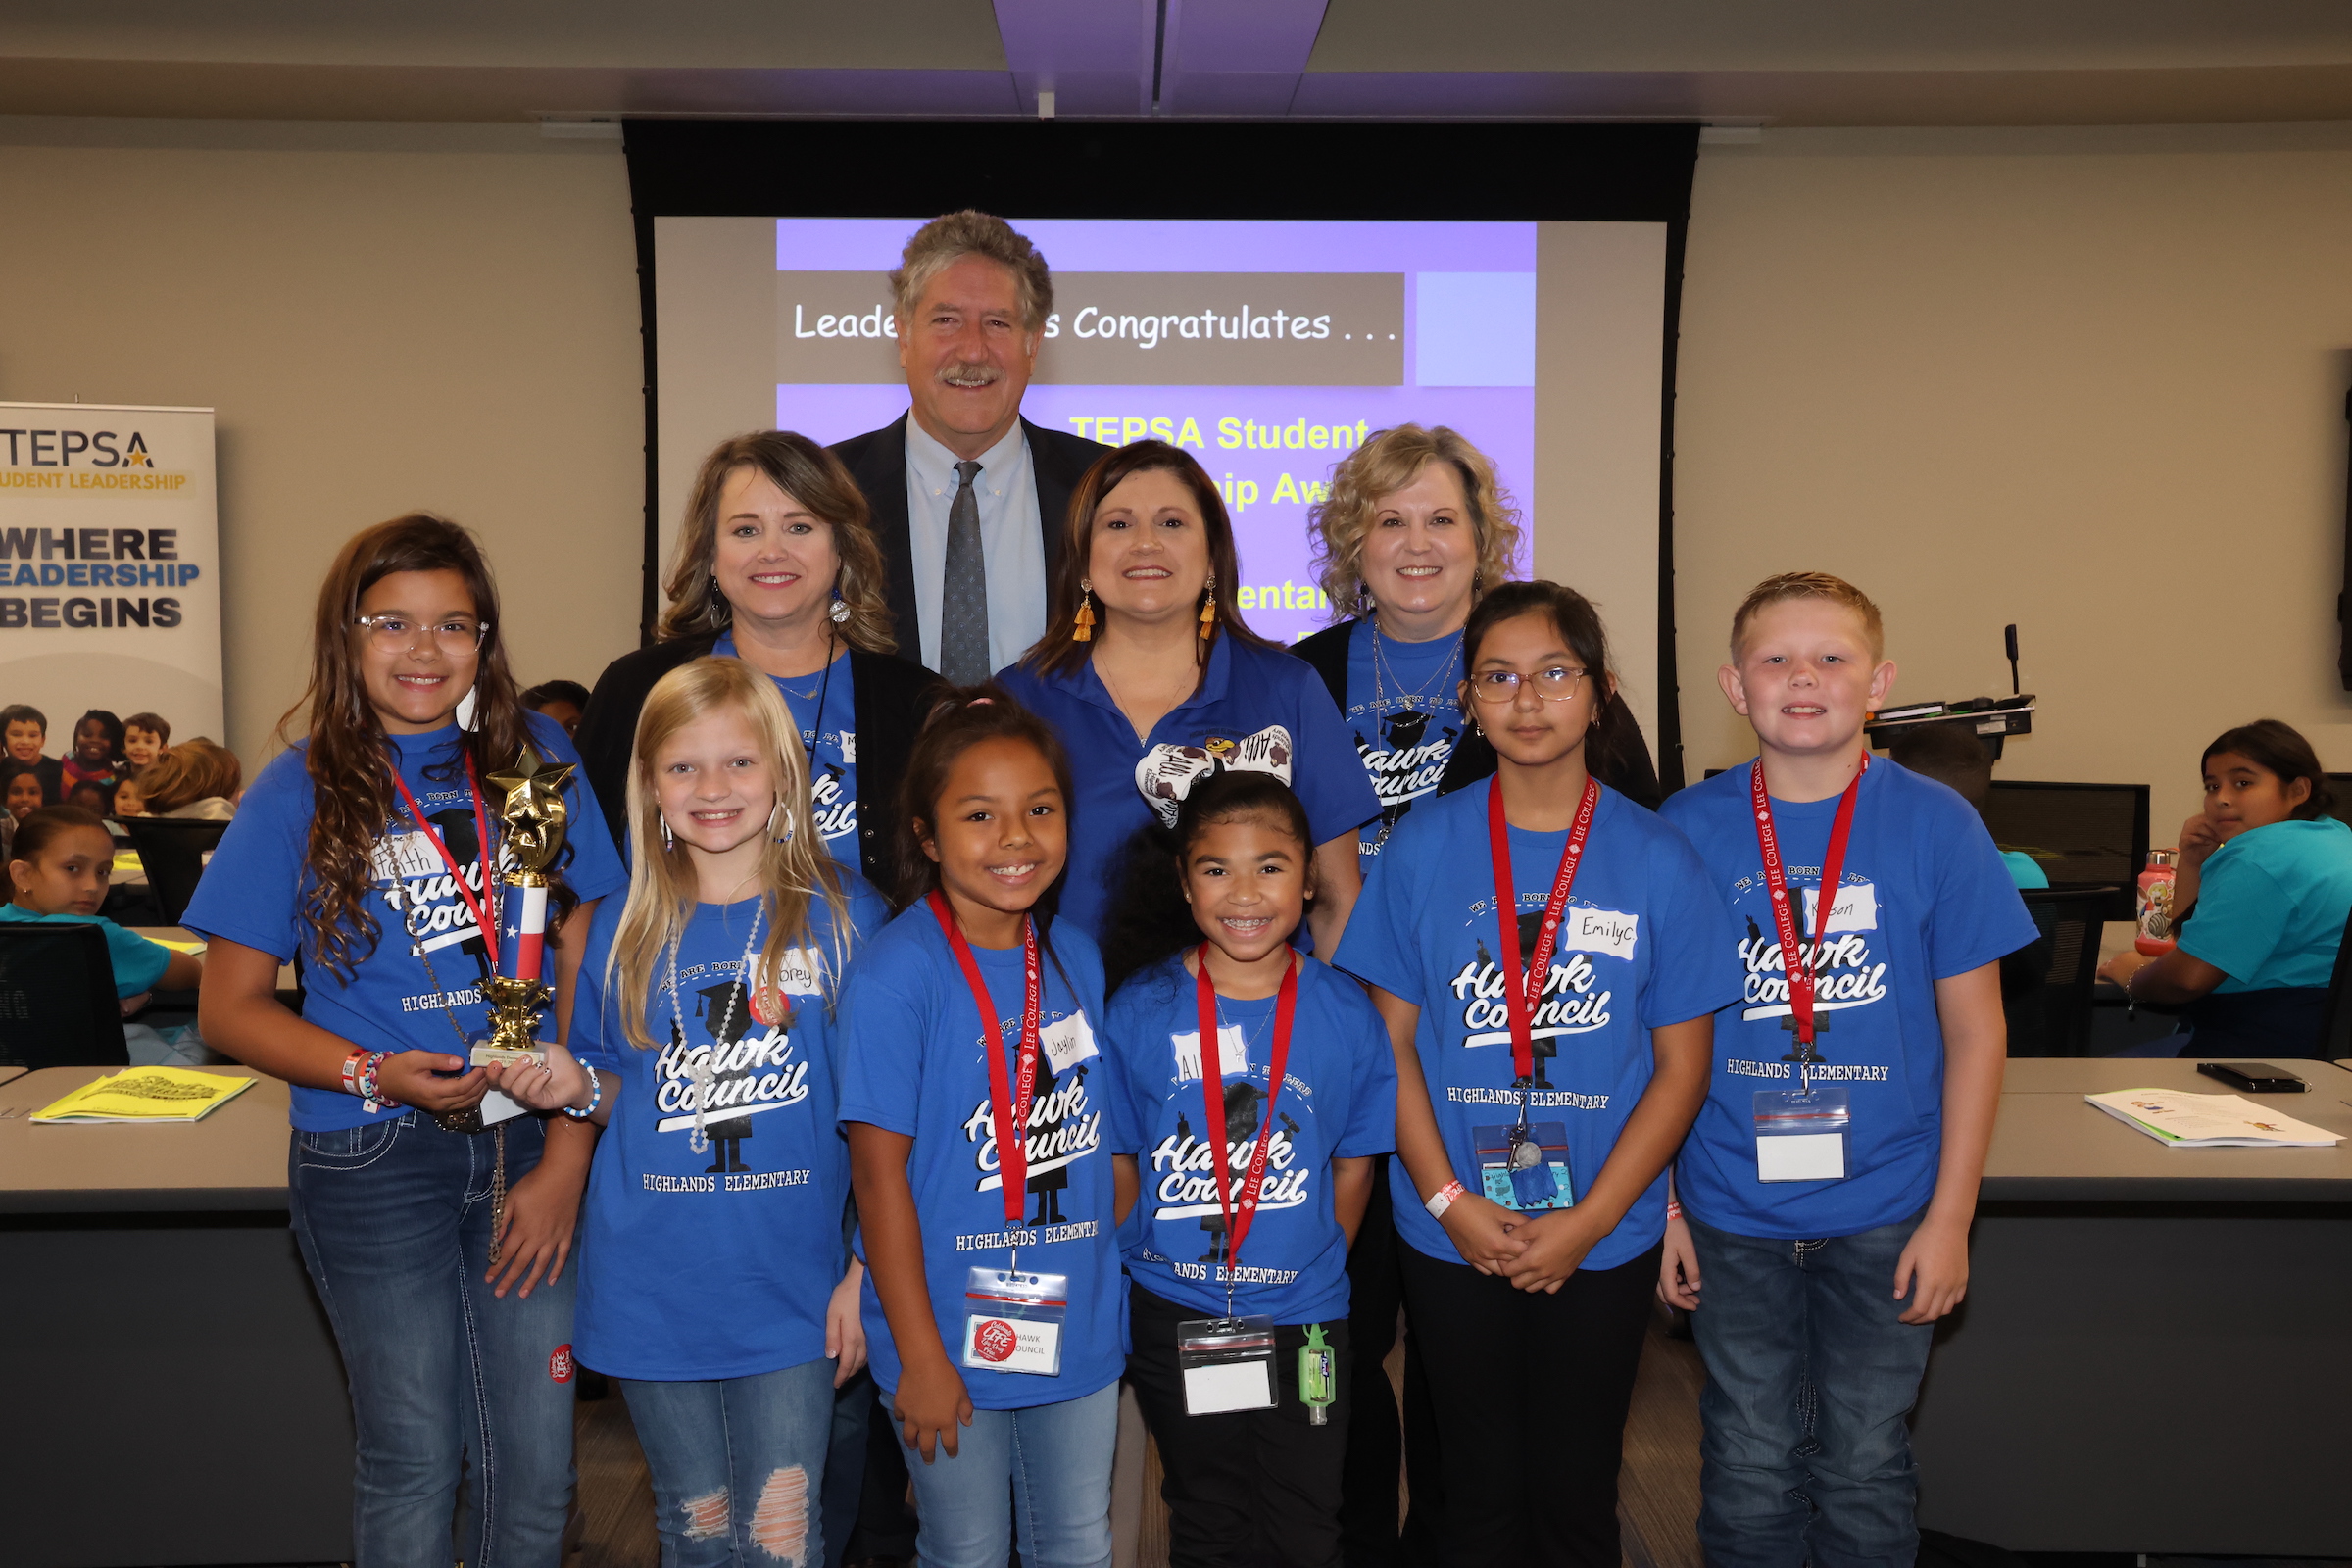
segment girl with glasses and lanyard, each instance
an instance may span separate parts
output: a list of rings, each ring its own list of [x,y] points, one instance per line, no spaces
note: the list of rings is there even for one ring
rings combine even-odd
[[[291,1222],[348,1370],[357,1431],[354,1561],[365,1566],[448,1560],[456,1491],[470,1465],[474,1484],[460,1559],[489,1565],[556,1562],[571,1492],[573,1274],[565,1268],[593,1134],[567,1118],[521,1114],[470,1061],[469,1041],[488,1033],[483,984],[498,959],[498,872],[509,864],[489,775],[514,769],[526,746],[546,762],[572,765],[560,789],[575,831],[554,867],[546,979],[567,996],[593,905],[626,883],[563,730],[523,709],[498,632],[497,591],[475,540],[447,520],[415,514],[364,530],[340,551],[318,595],[309,689],[279,732],[291,741],[249,789],[184,917],[210,940],[200,1018],[208,1044],[292,1086]],[[277,1002],[278,967],[298,963],[306,996],[299,1017]]]
[[[1538,581],[1500,586],[1468,618],[1458,711],[1493,743],[1498,768],[1484,785],[1420,805],[1385,845],[1334,962],[1369,983],[1394,1046],[1399,1083],[1393,1200],[1413,1341],[1424,1358],[1440,1445],[1445,1513],[1442,1563],[1613,1564],[1619,1560],[1615,1506],[1620,1448],[1666,1215],[1665,1167],[1707,1094],[1713,1011],[1740,995],[1726,913],[1695,853],[1679,832],[1593,778],[1586,757],[1612,684],[1602,627],[1590,603],[1571,589]]]

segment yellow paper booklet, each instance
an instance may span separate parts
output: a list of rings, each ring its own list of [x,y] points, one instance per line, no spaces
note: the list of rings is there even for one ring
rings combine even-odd
[[[254,1079],[161,1066],[131,1068],[102,1077],[71,1092],[29,1117],[33,1125],[121,1122],[184,1124],[196,1122],[251,1087]]]

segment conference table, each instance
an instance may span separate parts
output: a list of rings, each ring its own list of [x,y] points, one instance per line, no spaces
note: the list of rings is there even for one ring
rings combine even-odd
[[[2352,1142],[2323,1149],[2169,1149],[2085,1102],[2083,1095],[2142,1087],[2221,1095],[2235,1091],[2175,1059],[2020,1058],[2010,1060],[1973,1236],[1969,1298],[1940,1328],[1913,1426],[1922,1526],[2015,1550],[2352,1557],[2352,1513],[2341,1490],[2352,1466]],[[2278,1059],[2310,1082],[2310,1093],[2246,1098],[2352,1139],[2352,1073],[2328,1062]]]
[[[331,1563],[350,1560],[353,1430],[339,1355],[287,1226],[287,1086],[232,1066],[206,1070],[258,1078],[255,1086],[194,1125],[32,1126],[28,1115],[110,1068],[54,1066],[0,1081],[0,1340],[8,1348],[8,1419],[0,1424],[0,1505],[9,1568],[121,1568],[124,1565]]]

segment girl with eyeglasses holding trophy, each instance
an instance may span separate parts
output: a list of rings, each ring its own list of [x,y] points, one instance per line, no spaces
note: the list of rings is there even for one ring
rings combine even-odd
[[[555,1563],[571,1492],[573,1275],[564,1270],[594,1132],[568,1117],[524,1114],[471,1058],[489,1028],[488,992],[536,978],[568,997],[593,905],[628,881],[603,832],[574,833],[545,872],[551,921],[537,974],[498,974],[501,902],[526,902],[501,879],[519,865],[496,776],[547,763],[569,821],[594,824],[599,810],[562,728],[523,710],[499,635],[496,587],[475,540],[452,522],[416,514],[364,530],[338,553],[317,604],[310,687],[279,728],[290,743],[250,788],[184,918],[210,941],[200,1018],[209,1044],[292,1087],[291,1222],[348,1370],[357,1431],[354,1559],[364,1565],[449,1561],[456,1491],[470,1464],[475,1501],[455,1556],[471,1563]],[[299,1017],[276,1000],[279,966],[298,962],[306,996]]]

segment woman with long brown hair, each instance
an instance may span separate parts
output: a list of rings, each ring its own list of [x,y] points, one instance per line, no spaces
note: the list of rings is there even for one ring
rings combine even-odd
[[[1231,523],[1216,485],[1187,452],[1147,439],[1111,451],[1090,467],[1072,498],[1067,541],[1054,572],[1046,635],[1002,677],[1021,703],[1055,726],[1077,770],[1068,874],[1058,912],[1093,935],[1102,930],[1123,856],[1154,815],[1170,826],[1193,782],[1224,767],[1265,771],[1289,783],[1306,808],[1315,843],[1316,901],[1308,922],[1318,953],[1333,951],[1360,884],[1354,833],[1380,809],[1358,758],[1313,670],[1247,627],[1235,603],[1240,570]]]
[[[317,602],[310,686],[278,729],[289,746],[261,772],[218,849],[184,921],[210,939],[200,1019],[208,1044],[292,1086],[292,1226],[342,1350],[356,1416],[355,1562],[369,1566],[448,1560],[455,1491],[471,1464],[474,1531],[456,1555],[479,1563],[555,1563],[570,1495],[572,1278],[564,1271],[594,1134],[566,1118],[521,1115],[470,1062],[469,1042],[487,1030],[482,982],[498,959],[497,873],[510,864],[489,775],[514,768],[526,746],[546,762],[577,764],[561,727],[522,710],[500,635],[497,590],[475,540],[453,522],[415,514],[363,530],[338,553]],[[587,784],[574,773],[561,788],[575,829],[553,870],[555,905],[570,912],[551,935],[552,979],[566,995],[582,947],[565,930],[583,928],[598,899],[626,885]],[[299,1017],[276,1001],[278,968],[297,962],[307,996]]]
[[[836,859],[886,886],[895,791],[934,676],[896,655],[883,565],[864,497],[838,458],[798,432],[769,430],[724,440],[705,458],[691,496],[666,583],[667,603],[652,644],[613,662],[599,679],[578,731],[579,747],[616,841],[624,832],[625,782],[639,713],[654,683],[670,670],[705,656],[741,658],[776,681],[808,753],[815,826]]]

